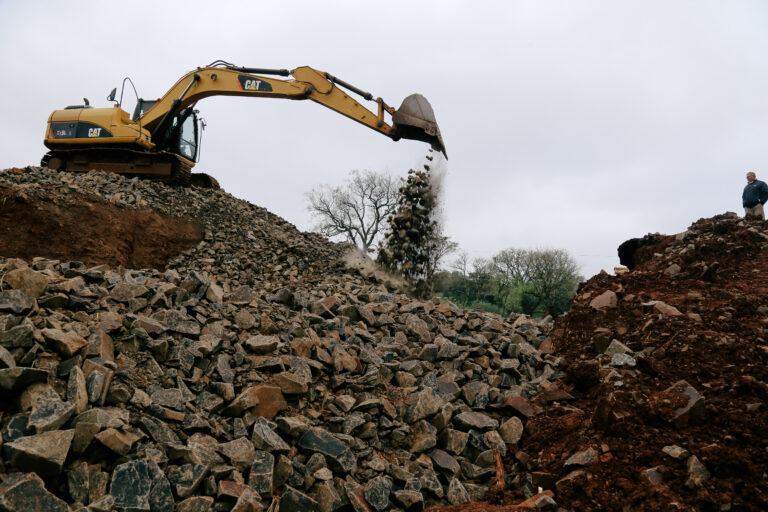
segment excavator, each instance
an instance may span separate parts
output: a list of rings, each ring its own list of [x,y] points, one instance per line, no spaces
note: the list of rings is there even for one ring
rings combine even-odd
[[[448,155],[431,106],[423,95],[413,94],[405,98],[397,111],[382,100],[328,73],[304,66],[292,70],[239,67],[227,62],[219,60],[185,74],[158,100],[138,99],[133,115],[129,115],[115,98],[117,89],[113,89],[106,100],[114,102],[113,107],[93,108],[84,97],[84,104],[53,111],[48,120],[44,142],[48,150],[40,164],[55,170],[82,172],[94,169],[154,179],[174,185],[216,187],[218,182],[210,176],[190,172],[199,156],[200,133],[204,125],[195,108],[197,102],[205,97],[219,95],[302,100],[308,99],[325,106],[394,140],[409,139],[429,143],[433,149]],[[354,98],[351,93],[377,105],[371,111]]]

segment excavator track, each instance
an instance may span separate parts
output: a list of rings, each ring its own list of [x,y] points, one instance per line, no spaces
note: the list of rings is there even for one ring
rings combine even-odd
[[[87,172],[93,170],[98,170],[149,179],[175,185],[187,187],[191,185],[192,179],[191,166],[176,154],[168,152],[152,152],[121,148],[87,148],[67,150],[57,149],[45,154],[41,161],[41,165],[58,171],[77,172]]]

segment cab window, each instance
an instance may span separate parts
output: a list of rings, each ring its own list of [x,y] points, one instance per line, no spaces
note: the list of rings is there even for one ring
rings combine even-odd
[[[196,123],[196,119],[194,115],[189,115],[182,124],[179,141],[179,154],[188,159],[194,161],[196,158],[197,148]]]

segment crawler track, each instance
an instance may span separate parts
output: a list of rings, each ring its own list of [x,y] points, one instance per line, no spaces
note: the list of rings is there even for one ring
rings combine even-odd
[[[92,170],[100,170],[161,181],[173,185],[190,186],[192,181],[191,166],[176,154],[168,152],[152,152],[121,148],[91,148],[66,150],[58,149],[50,151],[42,158],[41,165],[58,171],[85,172]],[[216,188],[217,183],[211,178],[212,188]]]

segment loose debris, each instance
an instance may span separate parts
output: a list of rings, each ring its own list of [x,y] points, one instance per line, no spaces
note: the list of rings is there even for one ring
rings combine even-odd
[[[530,495],[536,485],[554,491],[558,506],[573,510],[621,509],[634,510],[768,510],[768,410],[768,257],[768,224],[758,221],[746,221],[731,213],[696,221],[687,231],[675,236],[651,235],[622,245],[636,249],[624,256],[634,263],[634,271],[617,276],[599,274],[580,286],[572,310],[557,321],[550,337],[556,355],[562,356],[566,384],[557,400],[541,392],[538,402],[551,404],[527,422],[513,469],[517,471],[519,482],[531,482]]]
[[[97,172],[74,176],[31,167],[24,172],[0,172],[0,184],[13,195],[42,190],[41,201],[60,201],[76,192],[95,202],[103,200],[127,211],[145,208],[169,217],[198,220],[205,227],[202,241],[169,259],[164,269],[140,269],[43,257],[0,258],[0,386],[4,393],[1,422],[3,457],[0,469],[0,507],[9,510],[94,510],[263,510],[331,512],[346,509],[368,512],[396,509],[415,511],[431,505],[482,500],[498,473],[495,453],[510,457],[529,409],[539,410],[527,400],[544,390],[557,394],[557,357],[539,352],[552,321],[466,311],[441,300],[416,301],[403,294],[386,278],[345,268],[341,261],[346,247],[302,232],[268,212],[220,191],[174,188]]]

